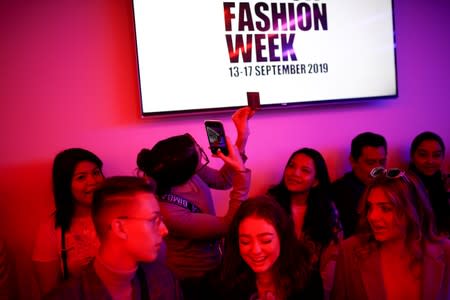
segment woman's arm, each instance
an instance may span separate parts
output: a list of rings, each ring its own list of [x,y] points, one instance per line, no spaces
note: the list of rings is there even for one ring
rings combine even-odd
[[[237,110],[232,116],[232,120],[235,125],[237,132],[237,138],[235,144],[244,164],[247,158],[245,154],[245,149],[249,134],[250,134],[248,123],[248,120],[253,116],[255,112],[249,107],[244,107]],[[228,189],[232,187],[232,179],[234,172],[233,168],[226,164],[219,170],[214,169],[206,167],[199,171],[198,174],[203,181],[211,188],[222,190]]]
[[[338,244],[332,241],[327,247],[325,247],[321,254],[320,261],[320,271],[324,293],[324,300],[330,299],[331,291],[333,287],[335,276],[336,263],[339,251]]]
[[[248,194],[251,174],[250,170],[245,170],[236,173],[233,179],[233,189],[230,193],[230,199],[227,213],[223,216],[217,216],[205,213],[194,213],[186,209],[173,204],[160,202],[161,213],[164,217],[164,221],[173,235],[194,239],[210,239],[222,237],[227,231],[232,218],[242,202],[248,198]]]
[[[346,272],[345,263],[344,253],[343,252],[342,247],[338,247],[338,253],[336,261],[334,274],[333,283],[330,295],[330,299],[335,300],[347,299],[346,291],[345,272]]]
[[[10,255],[5,242],[2,240],[0,240],[0,299],[15,299],[15,283],[13,280],[13,269],[11,259],[11,255]]]
[[[231,144],[227,137],[227,145],[230,150],[229,156],[224,156],[222,153],[218,152],[217,156],[221,158],[229,168],[233,170],[232,183],[233,188],[230,194],[230,198],[227,213],[223,216],[217,216],[206,213],[194,213],[186,209],[170,203],[160,203],[161,211],[165,219],[165,222],[172,234],[195,239],[209,239],[223,236],[227,231],[232,218],[242,202],[247,200],[249,190],[251,173],[250,170],[246,169],[240,156],[235,146]]]
[[[43,297],[52,291],[60,283],[62,276],[61,268],[59,259],[54,261],[44,262],[33,261],[32,264],[33,271],[41,293],[42,298]]]
[[[248,120],[256,113],[249,106],[238,109],[232,116],[232,120],[235,125],[237,132],[237,138],[235,144],[240,154],[245,154],[245,149],[250,132],[248,124]]]
[[[42,296],[46,295],[58,285],[62,277],[60,254],[60,246],[59,244],[60,240],[57,236],[61,234],[61,231],[55,229],[55,223],[53,217],[50,220],[40,225],[36,237],[32,257],[32,264],[33,272],[39,287]]]

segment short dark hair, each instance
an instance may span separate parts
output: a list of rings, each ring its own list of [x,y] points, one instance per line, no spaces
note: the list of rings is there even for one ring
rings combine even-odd
[[[108,229],[102,221],[102,215],[107,215],[109,210],[115,210],[118,206],[133,206],[133,201],[132,197],[138,193],[147,193],[154,194],[155,190],[155,186],[153,182],[148,182],[142,178],[131,176],[114,176],[106,179],[94,192],[92,205],[91,209],[92,213],[92,217],[99,239],[102,239]]]
[[[70,227],[75,208],[75,200],[72,193],[72,179],[76,166],[83,161],[88,161],[93,163],[101,170],[104,163],[93,153],[87,150],[80,148],[69,148],[58,153],[55,157],[53,162],[52,179],[53,193],[56,211],[55,212],[55,227],[61,227],[62,231],[67,231]]]
[[[443,153],[445,153],[445,145],[441,137],[437,134],[428,130],[417,135],[413,140],[411,144],[410,151],[411,158],[421,143],[427,140],[431,140],[435,141],[439,144],[441,148]]]
[[[195,140],[187,133],[182,135],[174,136],[157,142],[151,150],[145,148],[140,151],[137,157],[137,163],[138,169],[144,172],[144,174],[154,179],[157,184],[157,194],[161,195],[169,192],[172,187],[185,183],[194,175],[199,161],[199,157],[196,146]]]
[[[351,146],[351,156],[355,161],[359,159],[362,153],[364,147],[370,146],[371,147],[383,147],[387,153],[387,144],[386,140],[382,135],[371,132],[362,132],[352,139]]]

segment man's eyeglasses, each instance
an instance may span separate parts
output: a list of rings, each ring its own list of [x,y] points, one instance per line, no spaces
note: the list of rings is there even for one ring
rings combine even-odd
[[[163,218],[161,214],[158,213],[153,216],[154,217],[149,218],[139,217],[121,216],[117,217],[117,219],[133,220],[144,221],[148,222],[154,229],[158,229],[162,222],[163,222]]]
[[[377,168],[373,168],[370,173],[371,177],[376,178],[380,176],[384,176],[391,179],[403,177],[405,174],[406,173],[402,170],[398,168],[393,168],[387,169],[383,167],[375,167]]]

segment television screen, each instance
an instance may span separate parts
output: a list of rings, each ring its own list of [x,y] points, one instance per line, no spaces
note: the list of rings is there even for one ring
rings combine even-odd
[[[247,92],[259,92],[261,107],[290,106],[328,101],[360,100],[370,98],[393,97],[397,96],[396,64],[392,0],[318,0],[226,1],[204,0],[184,1],[178,0],[168,1],[133,0],[133,4],[142,116],[186,113],[233,109],[247,104]]]

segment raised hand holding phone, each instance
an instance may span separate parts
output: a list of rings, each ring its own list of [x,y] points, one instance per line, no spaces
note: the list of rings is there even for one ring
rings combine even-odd
[[[204,123],[210,147],[212,154],[217,154],[219,149],[226,157],[229,152],[226,141],[225,133],[223,125],[220,121],[214,120],[206,120]]]
[[[223,160],[225,164],[227,164],[232,168],[237,171],[242,172],[246,170],[244,163],[240,154],[236,146],[232,144],[232,143],[228,137],[225,137],[226,141],[227,147],[229,151],[228,155],[226,156],[220,151],[222,150],[218,150],[215,155]]]

